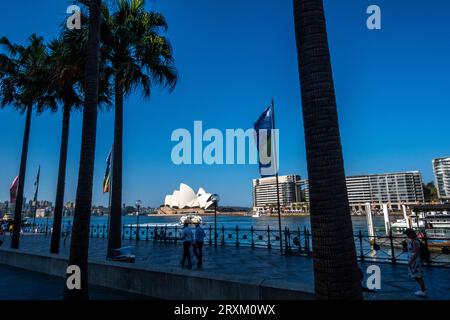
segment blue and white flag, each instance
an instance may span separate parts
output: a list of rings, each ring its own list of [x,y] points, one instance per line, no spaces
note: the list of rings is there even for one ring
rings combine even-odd
[[[278,162],[276,158],[276,147],[278,147],[278,136],[278,132],[274,129],[273,106],[271,105],[265,109],[265,110],[254,124],[256,144],[257,146],[259,162],[259,170],[261,177],[268,177],[276,175],[278,172]]]

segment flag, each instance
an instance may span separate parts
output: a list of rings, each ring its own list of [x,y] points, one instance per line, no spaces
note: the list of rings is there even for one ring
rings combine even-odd
[[[18,190],[19,178],[20,177],[16,176],[13,181],[10,188],[10,203],[14,203],[16,202],[17,194]]]
[[[103,193],[108,193],[110,190],[110,178],[111,160],[111,155],[112,151],[111,149],[107,158],[106,163],[107,164],[105,173],[103,181]]]
[[[40,167],[39,165],[38,171],[35,182],[34,183],[35,190],[34,195],[34,199],[33,197],[34,203],[35,205],[37,202],[39,186],[40,172]]]
[[[266,177],[273,176],[277,173],[277,169],[275,167],[273,144],[273,139],[277,139],[272,135],[274,127],[273,110],[273,105],[267,107],[255,123],[254,126],[255,132],[255,136],[257,148],[259,161],[259,170],[261,177]]]

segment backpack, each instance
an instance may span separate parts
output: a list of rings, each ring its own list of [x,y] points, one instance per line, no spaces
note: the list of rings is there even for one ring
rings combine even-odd
[[[428,246],[424,243],[422,241],[418,240],[418,241],[420,245],[420,256],[423,262],[429,263],[431,258],[431,255]]]

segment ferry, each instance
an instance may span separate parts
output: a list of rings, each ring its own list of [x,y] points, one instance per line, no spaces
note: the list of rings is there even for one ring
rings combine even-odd
[[[180,224],[183,225],[186,223],[191,224],[201,224],[203,223],[202,218],[201,216],[193,214],[187,214],[189,215],[185,215],[180,218]]]
[[[426,235],[430,249],[436,249],[441,250],[444,248],[450,248],[450,204],[443,204],[441,205],[419,205],[411,208],[412,213],[408,221],[405,219],[401,219],[392,224],[391,229],[394,236],[403,235],[403,233],[409,226],[419,232]]]
[[[259,218],[260,216],[260,212],[259,211],[255,211],[257,212],[253,213],[252,218]]]

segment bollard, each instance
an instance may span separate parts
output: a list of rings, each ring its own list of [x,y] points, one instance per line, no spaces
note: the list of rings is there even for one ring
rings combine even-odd
[[[255,247],[254,242],[254,233],[253,224],[251,227],[251,247],[253,248]]]
[[[129,240],[133,240],[132,239],[133,228],[131,224],[129,226],[130,231],[129,229]]]
[[[97,234],[97,238],[99,238],[99,225],[96,226]]]
[[[239,229],[237,224],[236,227],[236,247],[239,247]]]
[[[268,249],[271,249],[270,233],[270,226],[267,227],[268,239]]]
[[[392,264],[396,264],[395,250],[393,242],[392,230],[390,230],[389,235],[391,251],[391,257],[392,255],[391,261],[392,259]]]
[[[147,223],[146,230],[146,239],[144,240],[148,241],[149,239],[148,234],[149,236],[149,227]]]
[[[301,234],[300,227],[297,228],[298,241],[299,239],[298,244],[299,248],[299,252],[302,252],[301,239]]]

